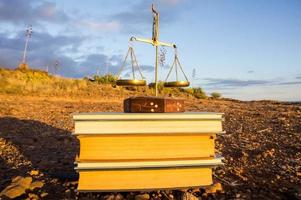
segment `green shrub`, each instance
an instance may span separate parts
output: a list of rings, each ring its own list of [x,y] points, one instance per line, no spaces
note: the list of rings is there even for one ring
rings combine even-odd
[[[185,89],[181,90],[181,91],[191,95],[194,95],[194,88],[189,88]]]
[[[94,75],[93,78],[96,83],[101,84],[116,84],[116,77],[114,75],[110,74],[102,76],[96,75]]]
[[[215,99],[219,99],[222,95],[220,93],[216,92],[212,92],[211,95],[212,98]]]
[[[157,84],[158,91],[159,93],[163,93],[164,91],[164,82],[163,81],[159,81]],[[148,84],[149,89],[150,89],[154,90],[155,88],[155,83],[153,82]]]
[[[193,88],[193,94],[196,98],[201,99],[206,99],[207,97],[206,93],[204,92],[202,88],[198,87],[199,88]]]
[[[180,90],[180,91],[199,99],[206,99],[207,97],[207,96],[203,89],[199,87],[197,88],[189,88]]]

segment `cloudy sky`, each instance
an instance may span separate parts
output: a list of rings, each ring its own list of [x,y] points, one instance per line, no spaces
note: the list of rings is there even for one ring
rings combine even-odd
[[[29,51],[27,57],[27,63],[33,68],[48,69],[53,72],[53,66],[58,60],[59,64],[58,74],[65,76],[78,78],[95,74],[116,73],[120,67],[130,44],[134,47],[138,62],[149,82],[153,81],[154,47],[139,43],[129,44],[129,37],[134,36],[146,38],[151,38],[152,17],[150,7],[152,3],[156,4],[160,12],[160,40],[177,44],[180,62],[194,87],[202,87],[209,93],[213,91],[221,92],[223,96],[245,100],[262,99],[270,99],[296,101],[301,101],[301,0],[295,0],[189,0],[135,0],[131,1],[117,0],[112,1],[96,0],[75,1],[71,0],[0,0],[0,66],[15,68],[21,62],[25,41],[25,30],[27,25],[31,24],[33,28],[33,35],[29,42]],[[165,48],[165,66],[160,67],[160,79],[164,80],[172,61],[174,54],[172,49]],[[129,65],[123,75],[129,74]]]

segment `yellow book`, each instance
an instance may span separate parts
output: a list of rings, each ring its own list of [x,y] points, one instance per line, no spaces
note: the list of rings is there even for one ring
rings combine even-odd
[[[121,135],[113,134],[111,135],[82,135],[78,136],[80,143],[79,161],[89,161],[102,160],[106,161],[119,160],[161,160],[166,159],[170,160],[181,159],[192,159],[214,157],[214,135],[194,134],[172,134],[166,135],[158,134],[147,135],[149,134]]]
[[[78,162],[76,168],[79,172],[79,180],[78,191],[106,191],[139,190],[164,189],[185,188],[203,186],[212,184],[212,174],[211,167],[223,164],[222,163],[222,158],[210,158],[212,159],[190,160],[162,161],[139,161],[117,162]]]
[[[203,186],[212,184],[212,175],[211,168],[200,168],[153,168],[142,170],[143,169],[123,170],[96,170],[80,171],[79,176],[78,191],[87,191],[85,192],[94,191],[119,191],[140,190],[163,189],[188,188],[193,187]]]

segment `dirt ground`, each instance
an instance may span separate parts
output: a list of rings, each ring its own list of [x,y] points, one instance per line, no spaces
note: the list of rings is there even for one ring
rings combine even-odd
[[[225,113],[225,120],[223,124],[226,134],[218,136],[216,143],[217,153],[222,154],[225,159],[224,166],[216,168],[214,172],[214,181],[222,184],[223,190],[215,193],[209,191],[202,188],[186,191],[186,199],[301,199],[301,103],[285,103],[266,101],[245,102],[230,100],[191,100],[186,103],[186,111],[209,111]],[[143,195],[138,192],[124,193],[90,193],[80,194],[76,193],[77,181],[77,175],[73,168],[75,157],[79,149],[79,144],[75,137],[71,135],[73,128],[72,113],[79,112],[122,112],[122,99],[111,101],[99,99],[72,99],[48,97],[29,97],[0,95],[0,192],[11,185],[16,176],[30,177],[31,182],[35,182],[36,187],[27,188],[18,199],[112,199],[179,199],[181,193],[177,191],[153,191]]]

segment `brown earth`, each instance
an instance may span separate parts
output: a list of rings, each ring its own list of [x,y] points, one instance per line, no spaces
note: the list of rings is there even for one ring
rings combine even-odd
[[[71,135],[73,129],[72,112],[122,112],[122,99],[112,101],[105,99],[85,99],[77,98],[71,99],[65,98],[0,95],[0,191],[15,187],[16,181],[21,182],[25,180],[30,180],[27,185],[22,187],[20,199],[34,199],[38,198],[49,199],[154,199],[178,199],[183,193],[176,191],[154,191],[146,194],[134,193],[94,193],[78,194],[75,190],[77,186],[77,175],[73,169],[73,163],[79,148],[78,142],[75,137]],[[225,118],[224,127],[226,134],[218,136],[216,144],[217,153],[221,153],[225,158],[225,165],[214,170],[214,178],[216,182],[221,183],[224,191],[212,193],[209,189],[198,189],[190,190],[185,193],[187,199],[301,199],[301,103],[284,103],[269,101],[262,101],[246,102],[230,100],[191,100],[186,103],[186,110],[191,111],[204,111],[225,112]]]

